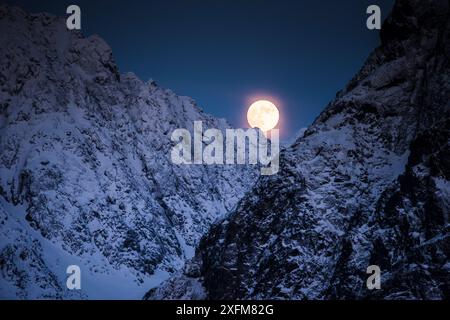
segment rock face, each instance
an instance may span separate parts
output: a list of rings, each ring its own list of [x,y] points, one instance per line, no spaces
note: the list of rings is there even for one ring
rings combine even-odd
[[[145,291],[182,266],[185,259],[193,256],[193,249],[213,221],[231,209],[256,178],[257,170],[242,166],[174,166],[170,159],[170,150],[174,144],[169,138],[176,128],[192,129],[194,121],[203,121],[203,126],[222,129],[229,128],[227,123],[203,113],[191,98],[181,97],[160,87],[153,80],[145,83],[132,74],[120,75],[107,44],[98,36],[84,37],[78,32],[67,31],[65,19],[45,14],[28,14],[17,8],[0,6],[0,282],[0,298],[65,298],[69,297],[106,298],[110,297],[141,298]],[[83,275],[81,293],[75,294],[66,290],[66,267],[71,264],[80,265]]]
[[[146,298],[270,299],[440,299],[450,297],[450,235],[449,231],[450,193],[450,3],[446,0],[420,1],[399,0],[381,30],[381,44],[370,56],[358,74],[296,142],[281,153],[279,174],[271,177],[261,177],[252,191],[247,194],[229,216],[214,225],[202,239],[195,256],[181,273],[147,294]],[[372,264],[381,268],[381,290],[371,290],[366,288],[367,268]]]

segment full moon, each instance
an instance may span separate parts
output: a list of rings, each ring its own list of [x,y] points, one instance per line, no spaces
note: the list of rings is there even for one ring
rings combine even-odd
[[[260,100],[253,103],[249,108],[247,114],[247,118],[249,125],[253,128],[257,127],[265,133],[274,128],[277,124],[279,120],[279,112],[276,106],[272,102],[265,100]]]

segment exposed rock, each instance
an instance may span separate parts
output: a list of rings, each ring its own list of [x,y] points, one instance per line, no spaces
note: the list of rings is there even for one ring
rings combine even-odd
[[[149,293],[146,298],[186,298],[186,292],[193,292],[182,283],[202,283],[205,298],[217,299],[442,299],[450,296],[449,228],[450,196],[449,168],[450,84],[450,5],[448,0],[414,1],[399,0],[381,30],[381,44],[370,56],[358,74],[296,142],[281,154],[279,175],[260,178],[253,190],[246,195],[231,214],[213,226],[201,241],[193,262],[200,271],[199,275],[189,276],[186,272]],[[366,268],[373,264],[379,265],[382,273],[381,290],[368,290],[366,286]]]
[[[192,257],[194,248],[211,223],[231,209],[256,178],[257,170],[243,166],[174,166],[170,158],[170,150],[174,144],[170,139],[173,130],[180,128],[192,129],[194,121],[203,121],[204,127],[224,129],[230,127],[226,122],[203,113],[192,99],[178,96],[150,81],[146,84],[132,74],[120,74],[107,44],[97,36],[83,37],[80,32],[67,30],[65,19],[46,14],[28,14],[17,8],[0,6],[0,207],[8,219],[0,228],[1,286],[0,297],[25,298],[69,297],[65,291],[66,267],[70,264],[80,264],[84,276],[82,293],[89,297],[105,298],[115,294],[125,298],[141,298],[147,289],[183,266],[185,259]],[[35,261],[25,268],[17,257],[21,250]],[[33,284],[36,278],[46,283],[45,289]],[[41,246],[44,253],[52,251],[51,257],[41,255]]]

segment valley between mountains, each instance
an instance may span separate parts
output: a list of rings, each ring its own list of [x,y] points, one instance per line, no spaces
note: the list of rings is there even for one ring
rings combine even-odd
[[[193,129],[194,121],[202,121],[204,127],[225,130],[231,126],[225,121],[206,114],[191,98],[179,96],[151,80],[144,82],[132,73],[120,74],[109,46],[97,35],[85,37],[79,32],[67,30],[64,18],[44,13],[30,14],[16,7],[0,6],[0,299],[249,299],[444,299],[450,296],[449,228],[450,194],[450,2],[446,0],[416,1],[398,0],[380,32],[380,42],[357,74],[316,119],[294,142],[280,151],[280,171],[274,176],[261,176],[257,166],[239,165],[174,165],[170,158],[172,131],[179,128]],[[82,271],[82,290],[67,290],[67,265],[79,265]],[[366,267],[378,264],[382,273],[381,290],[367,290]]]

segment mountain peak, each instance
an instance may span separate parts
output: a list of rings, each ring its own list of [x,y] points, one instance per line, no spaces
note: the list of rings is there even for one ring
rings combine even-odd
[[[148,293],[145,298],[154,299],[204,298],[214,299],[442,299],[448,297],[448,226],[450,184],[448,180],[450,145],[449,121],[450,117],[450,49],[448,38],[450,31],[448,1],[407,1],[399,0],[381,32],[382,44],[370,56],[358,74],[293,145],[281,152],[279,175],[260,179],[225,220],[214,225],[202,239],[189,268]],[[381,289],[372,291],[366,287],[367,267],[377,265],[382,273]],[[188,270],[198,270],[195,275]]]
[[[110,47],[97,34],[84,38],[80,32],[67,30],[65,19],[46,14],[28,14],[20,9],[2,6],[0,10],[0,151],[0,235],[2,268],[0,296],[12,298],[69,298],[73,296],[65,287],[67,265],[76,264],[80,266],[86,281],[78,297],[101,298],[120,296],[124,287],[130,288],[129,298],[140,298],[149,287],[155,285],[182,266],[210,224],[233,207],[256,178],[256,169],[245,167],[177,166],[171,162],[171,132],[179,128],[192,129],[193,121],[203,121],[205,126],[221,129],[229,127],[224,122],[204,113],[191,98],[177,96],[172,91],[158,87],[154,81],[145,83],[133,74],[120,75]],[[96,290],[98,278],[106,279],[102,290]]]

